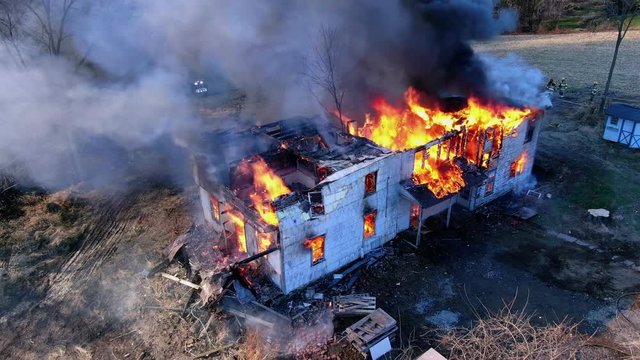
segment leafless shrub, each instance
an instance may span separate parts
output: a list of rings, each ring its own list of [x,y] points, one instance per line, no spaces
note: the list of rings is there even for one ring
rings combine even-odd
[[[617,310],[617,314],[607,325],[607,332],[601,337],[594,339],[594,345],[599,346],[604,346],[627,359],[636,359],[640,358],[640,300],[638,291],[621,296],[616,303]],[[628,309],[623,309],[619,301],[632,296],[636,296],[635,300]]]
[[[569,2],[566,0],[502,0],[498,2],[498,8],[513,8],[518,11],[519,19],[519,26],[521,31],[528,32],[535,32],[539,30],[541,24],[546,21],[558,21]]]
[[[335,113],[340,121],[344,126],[343,115],[343,104],[345,92],[341,82],[341,52],[342,45],[340,41],[340,35],[336,29],[323,26],[319,32],[319,39],[317,44],[314,48],[314,56],[308,63],[307,77],[311,86],[311,93],[325,109],[329,113],[334,113],[330,107],[335,107]],[[316,94],[313,88],[317,88],[325,92],[331,98],[332,106],[327,108],[322,100],[324,96]]]
[[[440,343],[443,348],[449,351],[448,359],[490,359],[494,360],[505,359],[556,359],[560,360],[577,359],[586,342],[588,337],[577,334],[577,325],[564,321],[544,326],[535,326],[531,323],[532,315],[528,315],[523,311],[515,311],[512,304],[506,304],[502,310],[483,319],[479,319],[472,328],[460,328],[452,330],[440,339]]]

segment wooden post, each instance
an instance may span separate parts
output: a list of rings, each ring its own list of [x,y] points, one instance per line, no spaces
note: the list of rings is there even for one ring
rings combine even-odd
[[[455,196],[450,198],[448,212],[447,211],[446,227],[449,228],[451,216],[452,210],[453,200],[455,197]]]
[[[417,249],[420,245],[421,239],[421,232],[423,220],[422,217],[423,214],[422,213],[423,209],[421,205],[420,207],[419,218],[419,223],[417,235],[416,243],[416,247]]]

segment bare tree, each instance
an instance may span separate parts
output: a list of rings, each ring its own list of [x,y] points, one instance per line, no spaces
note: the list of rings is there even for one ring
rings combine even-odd
[[[519,17],[519,27],[521,31],[528,32],[537,32],[543,22],[550,21],[557,21],[561,16],[568,2],[567,0],[500,0],[498,3],[498,8],[513,8],[517,9]]]
[[[614,22],[617,33],[617,37],[612,60],[599,110],[603,112],[606,101],[608,97],[612,78],[619,52],[620,46],[626,35],[633,21],[640,13],[640,0],[607,0],[607,16]]]
[[[7,47],[9,51],[14,53],[18,58],[21,64],[26,65],[18,44],[18,41],[22,34],[21,32],[26,8],[25,4],[27,0],[0,0],[0,41]]]
[[[314,48],[314,58],[308,64],[307,75],[312,85],[318,87],[324,91],[330,96],[339,120],[346,132],[346,126],[343,120],[343,103],[345,92],[339,81],[340,73],[340,59],[341,51],[338,39],[338,34],[336,29],[322,26],[319,33],[319,39],[318,43]],[[328,110],[318,96],[314,93],[312,88],[312,93],[327,112],[333,113]]]
[[[32,33],[34,39],[45,47],[49,54],[57,56],[61,54],[63,42],[71,35],[65,30],[71,13],[78,0],[39,0],[32,3],[28,3],[27,7],[37,20],[37,27],[36,31]]]

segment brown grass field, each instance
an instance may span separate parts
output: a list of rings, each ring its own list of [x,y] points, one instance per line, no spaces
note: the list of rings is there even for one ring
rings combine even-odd
[[[491,41],[475,44],[476,51],[502,56],[508,53],[516,53],[544,72],[546,76],[558,80],[566,76],[570,88],[583,88],[590,87],[594,81],[599,81],[602,90],[607,77],[615,45],[616,32],[608,32],[586,32],[546,35],[513,35],[503,36]],[[639,99],[638,90],[640,86],[640,30],[633,30],[628,32],[621,46],[616,67],[612,81],[611,90],[612,94],[617,97]]]

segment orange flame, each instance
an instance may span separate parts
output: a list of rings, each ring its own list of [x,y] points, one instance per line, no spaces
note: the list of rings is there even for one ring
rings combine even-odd
[[[312,254],[312,261],[314,265],[324,259],[324,245],[325,239],[324,235],[321,235],[304,241],[304,246],[310,249]]]
[[[405,93],[405,108],[396,108],[380,97],[372,102],[374,115],[367,114],[364,125],[358,129],[358,135],[369,139],[381,146],[398,151],[413,149],[440,138],[452,131],[466,131],[466,137],[464,141],[456,137],[457,143],[444,142],[438,146],[434,146],[426,150],[426,154],[419,152],[415,157],[413,181],[417,184],[426,184],[436,197],[441,198],[449,194],[458,192],[464,185],[461,168],[453,161],[455,157],[462,156],[470,162],[485,167],[490,156],[495,154],[501,146],[501,136],[511,134],[527,117],[533,114],[533,109],[522,109],[501,105],[485,105],[475,98],[469,99],[466,107],[455,112],[445,112],[437,108],[429,108],[421,104],[418,92],[410,87]],[[488,154],[484,154],[487,132],[493,128],[492,137],[493,150]],[[482,150],[481,159],[477,158],[478,150]],[[462,150],[455,148],[465,146]]]
[[[265,251],[269,249],[272,243],[271,233],[266,233],[256,232],[256,236],[258,241],[258,251],[261,252]]]
[[[228,211],[227,214],[230,220],[234,224],[237,240],[238,250],[243,253],[247,253],[247,248],[244,222],[242,216],[238,213],[234,211]]]
[[[369,238],[375,235],[375,225],[376,217],[377,213],[374,211],[364,216],[364,236],[365,238]]]
[[[291,192],[284,182],[267,164],[261,157],[256,156],[253,162],[243,161],[240,165],[240,170],[251,173],[253,177],[254,192],[249,196],[256,210],[264,221],[268,224],[278,226],[278,219],[271,202],[280,196]]]
[[[210,195],[210,200],[212,207],[212,215],[214,219],[214,220],[219,221],[220,212],[219,211],[219,202],[215,197],[211,196]]]
[[[525,150],[512,164],[511,167],[511,175],[512,177],[517,176],[523,173],[524,172],[524,168],[527,162],[527,154]]]
[[[410,225],[415,228],[418,228],[420,220],[420,205],[418,204],[413,204],[411,205],[410,214]]]

